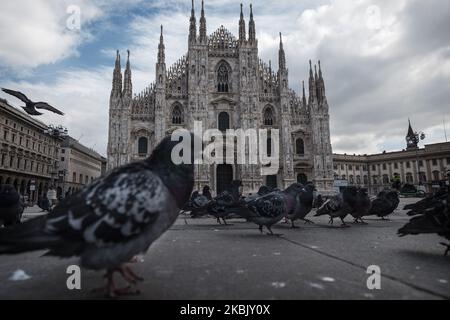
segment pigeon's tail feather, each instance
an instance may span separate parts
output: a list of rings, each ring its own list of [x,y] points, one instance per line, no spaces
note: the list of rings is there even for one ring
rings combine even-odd
[[[424,215],[423,216],[419,216],[411,219],[410,222],[400,229],[398,231],[399,236],[412,235],[423,234],[427,234],[438,233],[442,231],[442,227],[438,225],[431,219],[428,216]]]
[[[58,237],[46,234],[42,231],[45,220],[43,217],[31,220],[19,225],[9,228],[0,229],[0,254],[16,254],[31,251],[41,250],[53,247],[61,241]]]

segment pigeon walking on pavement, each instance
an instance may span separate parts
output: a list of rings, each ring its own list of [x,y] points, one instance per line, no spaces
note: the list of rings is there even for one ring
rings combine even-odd
[[[213,216],[217,219],[217,223],[221,224],[221,218],[225,225],[227,225],[226,218],[231,214],[236,213],[240,200],[240,194],[239,189],[242,185],[242,182],[239,180],[233,180],[230,185],[229,189],[222,192],[215,198],[209,202],[206,209],[208,213]]]
[[[297,201],[295,209],[292,213],[287,215],[288,218],[291,222],[292,228],[296,228],[295,223],[293,223],[297,220],[302,220],[306,223],[314,223],[311,221],[305,218],[311,211],[313,207],[314,195],[315,186],[311,184],[307,184],[300,192],[297,196]]]
[[[355,208],[358,191],[356,187],[345,187],[343,192],[328,199],[317,211],[316,216],[329,215],[330,219],[329,223],[333,224],[335,218],[339,218],[342,222],[342,227],[346,227],[349,226],[345,223],[344,218],[348,215],[352,213]]]
[[[377,196],[372,202],[372,206],[369,212],[366,216],[374,215],[379,217],[383,220],[388,220],[385,218],[396,210],[399,204],[399,199],[397,191],[392,191],[388,192],[382,191]]]
[[[362,217],[368,214],[371,208],[372,204],[367,192],[367,189],[363,188],[358,188],[355,202],[353,211],[351,213],[354,219],[354,223],[358,223],[365,224],[367,223],[363,221]]]
[[[151,156],[146,160],[132,163],[120,167],[89,185],[73,196],[60,202],[49,215],[39,217],[12,228],[0,230],[0,254],[13,254],[38,250],[48,250],[46,256],[67,257],[79,256],[81,267],[93,270],[106,270],[107,285],[105,289],[109,297],[137,293],[132,286],[141,279],[126,265],[135,256],[146,251],[152,243],[162,235],[176,220],[182,206],[187,202],[192,191],[194,183],[194,166],[190,164],[175,165],[171,158],[172,149],[180,142],[171,141],[171,137],[166,137],[154,150]],[[123,289],[117,289],[113,276],[117,271],[130,285]]]
[[[64,115],[64,113],[45,102],[34,102],[30,100],[27,96],[20,92],[3,88],[2,87],[2,91],[19,99],[26,104],[22,107],[29,115],[38,116],[42,115],[43,114],[39,112],[35,109],[44,109],[60,115]]]
[[[242,202],[239,210],[238,211],[238,215],[258,225],[261,233],[263,232],[264,225],[269,231],[269,235],[275,235],[272,230],[271,227],[280,221],[285,217],[293,213],[297,203],[297,196],[304,188],[302,184],[294,183],[285,190],[281,191],[272,192],[247,203]]]

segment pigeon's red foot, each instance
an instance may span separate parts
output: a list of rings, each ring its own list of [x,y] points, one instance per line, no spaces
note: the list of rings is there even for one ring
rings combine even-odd
[[[450,244],[443,243],[439,243],[442,245],[446,247],[446,251],[444,252],[444,256],[447,256],[450,251]]]
[[[108,298],[116,298],[122,296],[140,295],[140,290],[134,287],[138,281],[143,281],[143,278],[137,276],[127,265],[123,265],[116,269],[107,271],[104,277],[108,280],[106,286],[96,289],[92,290],[93,294],[94,293],[104,292]],[[128,284],[128,286],[121,288],[117,288],[114,279],[114,273],[119,273]]]

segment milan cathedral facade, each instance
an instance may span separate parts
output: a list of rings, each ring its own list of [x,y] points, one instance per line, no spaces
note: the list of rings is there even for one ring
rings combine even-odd
[[[319,193],[328,194],[333,193],[333,168],[330,138],[328,106],[320,61],[317,68],[310,63],[308,99],[303,85],[303,92],[299,95],[289,87],[287,64],[281,34],[280,38],[278,71],[259,59],[255,23],[251,6],[248,30],[241,7],[238,39],[222,26],[211,34],[207,34],[205,11],[202,4],[198,31],[194,5],[191,14],[188,41],[188,52],[172,66],[166,67],[164,38],[162,26],[158,48],[155,81],[140,93],[133,95],[129,52],[124,74],[122,76],[120,56],[117,52],[110,100],[108,150],[108,169],[146,158],[162,138],[179,128],[193,129],[193,121],[203,121],[203,129],[279,129],[280,168],[277,175],[261,176],[261,165],[238,165],[230,164],[196,165],[196,188],[200,189],[208,184],[214,192],[220,192],[234,179],[242,180],[243,193],[253,193],[263,184],[282,189],[296,181],[302,182],[313,181]]]

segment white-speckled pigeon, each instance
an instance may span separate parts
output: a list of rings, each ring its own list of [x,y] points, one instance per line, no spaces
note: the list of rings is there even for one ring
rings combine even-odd
[[[304,188],[302,184],[295,183],[283,191],[272,192],[247,203],[242,202],[238,211],[237,214],[246,219],[258,225],[261,232],[263,232],[263,225],[270,231],[269,235],[274,235],[271,229],[272,226],[280,221],[283,217],[287,217],[288,215],[293,213],[297,203],[297,196]]]
[[[330,224],[333,224],[335,218],[340,218],[342,222],[343,227],[347,226],[344,219],[347,215],[352,213],[355,207],[357,195],[358,191],[356,187],[345,187],[343,192],[339,194],[334,196],[325,202],[317,211],[315,216],[330,215]]]
[[[12,254],[35,250],[48,249],[47,256],[70,257],[79,255],[81,267],[96,270],[107,270],[108,284],[106,288],[108,295],[113,296],[129,293],[132,284],[139,279],[126,264],[135,256],[146,251],[152,243],[172,225],[178,216],[181,207],[188,200],[193,188],[194,167],[190,164],[175,165],[171,158],[172,149],[179,143],[167,136],[155,149],[150,157],[146,160],[125,165],[100,178],[70,198],[64,200],[48,215],[37,218],[10,229],[0,230],[0,254]],[[114,272],[118,272],[131,284],[125,291],[115,288],[113,277]]]

